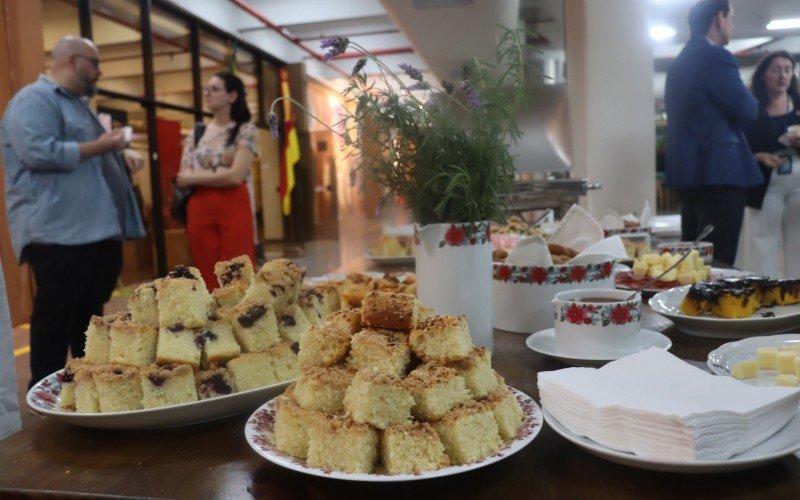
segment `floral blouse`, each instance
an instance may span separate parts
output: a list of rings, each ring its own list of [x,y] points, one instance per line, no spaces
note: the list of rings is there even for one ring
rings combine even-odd
[[[257,157],[259,153],[257,127],[251,123],[243,123],[238,132],[234,143],[229,146],[227,144],[230,130],[235,126],[235,121],[221,127],[210,124],[207,125],[205,132],[196,147],[194,143],[194,128],[184,141],[184,148],[181,163],[181,169],[201,169],[214,171],[221,166],[229,168],[232,157],[225,163],[223,157],[225,153],[233,153],[239,145],[246,147]],[[197,162],[193,162],[196,157]]]

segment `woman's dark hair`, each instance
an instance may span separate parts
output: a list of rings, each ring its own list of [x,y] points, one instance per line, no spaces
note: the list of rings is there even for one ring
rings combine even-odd
[[[251,121],[251,114],[248,108],[246,100],[246,93],[243,81],[230,72],[222,71],[214,74],[214,76],[220,78],[224,83],[226,92],[237,92],[236,100],[231,105],[231,119],[235,122],[235,126],[230,132],[227,144],[229,146],[234,143],[237,135],[242,124]]]
[[[796,109],[800,106],[800,93],[798,90],[798,80],[795,71],[797,65],[795,60],[789,52],[784,50],[780,50],[769,53],[760,60],[752,76],[750,88],[753,94],[759,103],[759,107],[764,113],[769,103],[769,97],[764,79],[764,77],[769,67],[775,59],[782,58],[791,61],[792,65],[792,77],[787,92],[793,102]]]
[[[730,11],[730,5],[729,0],[701,0],[694,5],[689,12],[688,21],[692,36],[705,35],[710,28],[717,14],[721,12],[727,17]]]

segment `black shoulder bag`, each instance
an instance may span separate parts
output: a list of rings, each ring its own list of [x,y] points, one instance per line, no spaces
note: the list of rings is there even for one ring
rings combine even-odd
[[[173,195],[170,210],[171,218],[182,224],[186,224],[188,219],[187,212],[188,202],[193,189],[189,187],[185,188],[175,185],[175,179],[173,179]],[[197,123],[194,129],[193,138],[195,148],[196,148],[206,129],[206,125],[202,123]]]

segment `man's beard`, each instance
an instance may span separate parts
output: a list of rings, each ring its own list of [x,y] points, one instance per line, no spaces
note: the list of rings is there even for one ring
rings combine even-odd
[[[87,82],[86,84],[85,91],[84,95],[90,98],[94,97],[97,93],[97,91],[98,91],[96,82]]]

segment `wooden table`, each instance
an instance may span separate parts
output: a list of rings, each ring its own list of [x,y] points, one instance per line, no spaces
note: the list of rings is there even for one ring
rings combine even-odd
[[[546,425],[535,440],[523,450],[505,460],[468,473],[439,479],[392,484],[356,483],[314,477],[287,470],[262,459],[251,450],[242,435],[247,413],[222,420],[181,428],[146,431],[115,431],[80,428],[47,418],[0,442],[0,494],[43,496],[107,495],[182,498],[360,498],[366,496],[384,498],[482,498],[496,500],[511,498],[677,498],[681,497],[702,498],[796,498],[800,492],[800,461],[793,455],[759,468],[723,474],[679,474],[645,471],[616,464],[591,455],[560,437]],[[496,331],[494,335],[494,366],[509,384],[538,399],[536,372],[564,368],[561,362],[532,352],[524,344],[526,336]],[[664,332],[673,342],[672,352],[685,359],[704,361],[708,352],[723,343],[719,340],[696,338],[677,332],[667,320],[647,310],[643,327]],[[348,265],[338,271],[350,271]]]

